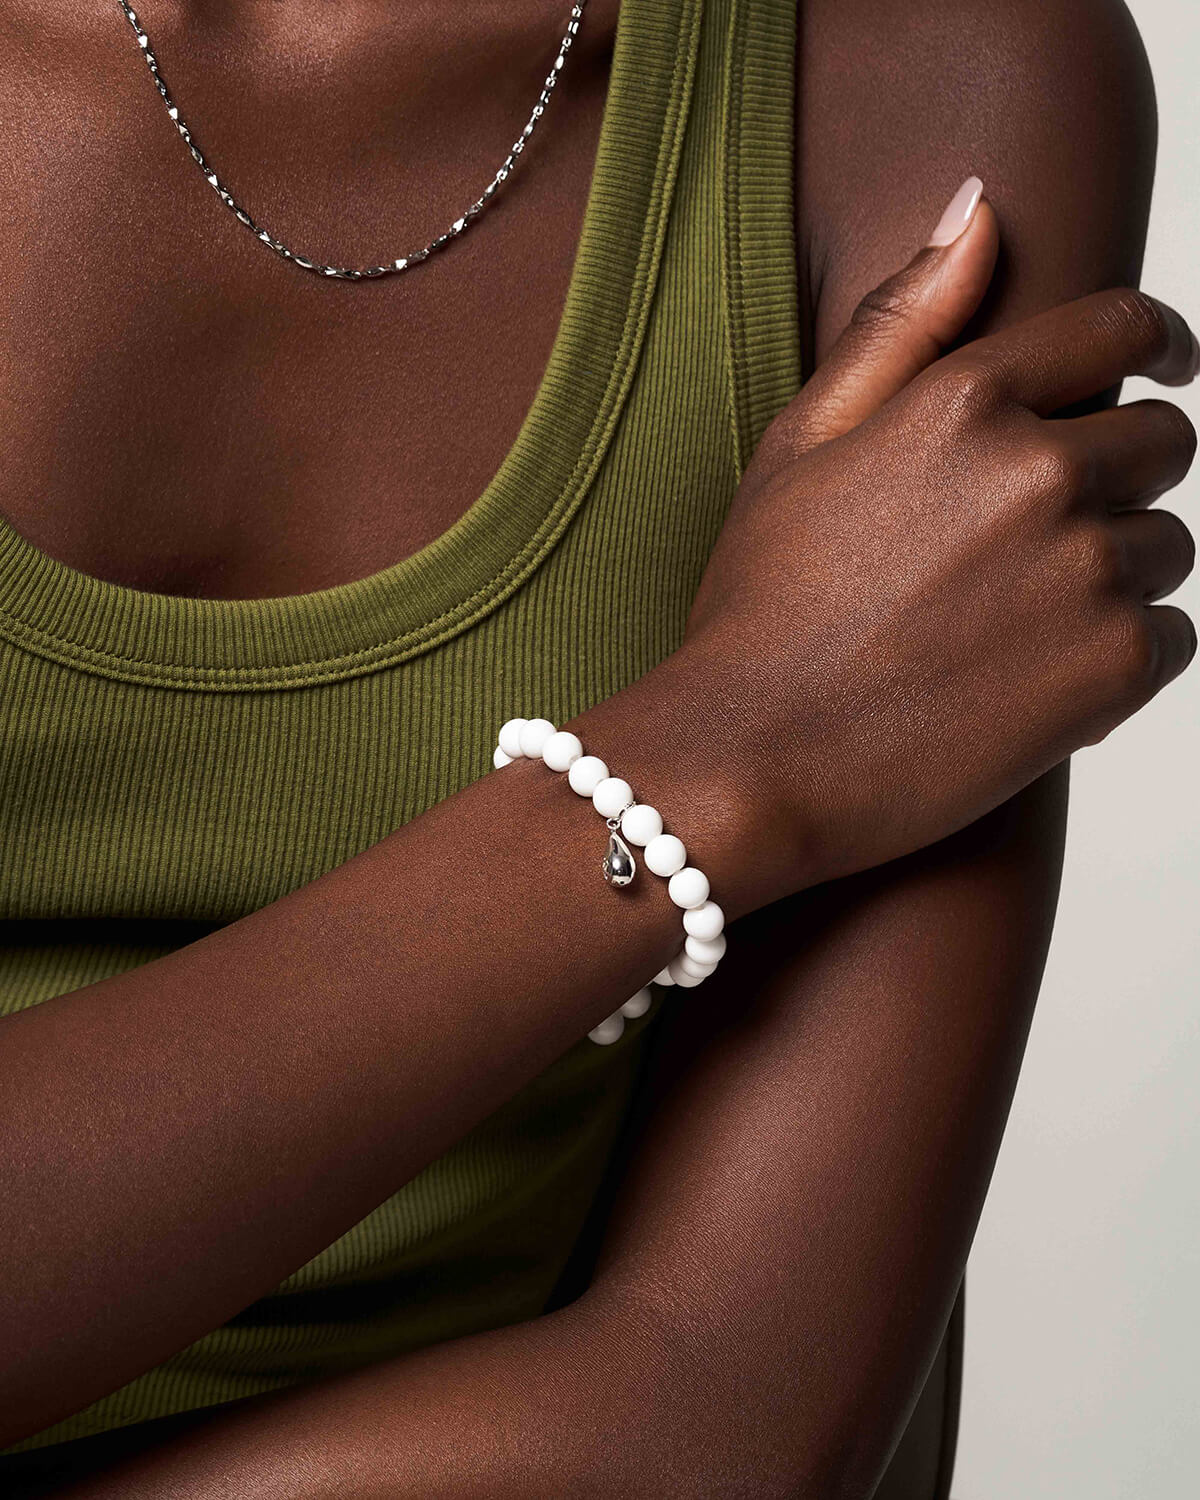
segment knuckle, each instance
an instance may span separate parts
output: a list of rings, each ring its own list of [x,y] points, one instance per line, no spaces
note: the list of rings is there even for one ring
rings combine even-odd
[[[1197,452],[1198,436],[1196,427],[1185,411],[1173,402],[1163,401],[1159,403],[1165,421],[1172,430],[1173,438],[1183,456],[1183,469],[1185,473],[1191,466]]]
[[[1200,643],[1200,639],[1194,619],[1191,615],[1182,610],[1178,610],[1179,621],[1185,640],[1183,652],[1183,670],[1187,670],[1195,660]]]
[[[1161,652],[1158,638],[1150,626],[1146,610],[1137,605],[1118,611],[1113,642],[1109,651],[1109,677],[1112,698],[1118,707],[1127,712],[1140,705],[1153,695],[1159,673]]]
[[[944,420],[956,429],[977,424],[995,409],[1000,389],[998,374],[989,361],[976,353],[969,357],[955,358],[945,361],[929,384],[929,396]]]
[[[1115,591],[1124,591],[1126,569],[1123,551],[1112,528],[1098,521],[1078,526],[1074,532],[1073,569],[1075,577],[1083,583],[1086,592],[1108,595]]]
[[[1170,546],[1172,557],[1176,565],[1175,569],[1181,581],[1190,575],[1194,569],[1196,558],[1196,543],[1192,532],[1185,522],[1175,513],[1168,511],[1160,511],[1161,522],[1170,534]]]
[[[1036,445],[1032,462],[1034,471],[1034,484],[1038,498],[1067,503],[1078,498],[1090,489],[1094,478],[1094,456],[1085,449],[1057,437],[1043,438]]]
[[[858,331],[873,335],[883,329],[890,329],[898,322],[907,322],[913,315],[917,299],[911,277],[904,272],[900,272],[866,293],[856,306],[851,316],[851,325]]]
[[[1166,353],[1170,344],[1170,330],[1162,308],[1154,299],[1138,288],[1122,287],[1113,291],[1108,299],[1111,313],[1117,320],[1129,345],[1143,360],[1152,361]]]
[[[1197,546],[1194,534],[1184,521],[1172,513],[1169,513],[1179,532],[1185,577],[1190,576],[1195,567],[1197,556]]]

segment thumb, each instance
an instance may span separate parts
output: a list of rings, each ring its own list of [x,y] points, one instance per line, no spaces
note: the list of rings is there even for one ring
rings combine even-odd
[[[863,297],[842,334],[804,387],[796,402],[804,449],[837,437],[864,421],[946,351],[978,308],[992,277],[999,245],[998,225],[978,177],[969,177],[952,199],[928,242],[908,265]]]

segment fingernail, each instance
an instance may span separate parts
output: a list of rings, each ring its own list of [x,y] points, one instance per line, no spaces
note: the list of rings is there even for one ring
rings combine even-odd
[[[975,175],[967,178],[950,202],[927,243],[930,247],[945,247],[958,239],[972,221],[982,195],[983,187],[982,180]]]

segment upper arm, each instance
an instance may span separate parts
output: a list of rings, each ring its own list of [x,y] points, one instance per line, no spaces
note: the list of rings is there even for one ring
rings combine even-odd
[[[1120,0],[855,0],[802,0],[798,35],[796,193],[800,272],[808,294],[813,345],[818,359],[837,335],[861,295],[905,262],[921,243],[960,181],[979,175],[1001,223],[1002,248],[996,283],[971,334],[1104,287],[1136,283],[1140,272],[1153,177],[1157,132],[1153,83],[1140,36]]]
[[[616,1205],[597,1276],[598,1295],[631,1301],[662,1330],[663,1361],[691,1401],[680,1420],[705,1464],[758,1465],[759,1492],[800,1475],[868,1494],[916,1396],[954,1298],[1010,1103],[1054,916],[1065,824],[1065,767],[953,839],[892,865],[783,903],[735,928],[723,969],[699,989],[671,996],[655,1086],[658,1102]],[[810,293],[810,346],[823,355],[861,296],[912,256],[963,177],[977,172],[999,215],[1004,245],[995,285],[972,333],[1108,285],[1138,280],[1156,149],[1153,92],[1143,52],[1124,7],[1113,0],[857,0],[805,0],[800,50],[797,165],[800,274]]]

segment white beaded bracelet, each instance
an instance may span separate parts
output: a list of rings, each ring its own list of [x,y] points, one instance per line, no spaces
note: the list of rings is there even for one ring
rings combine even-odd
[[[678,954],[653,978],[653,984],[687,987],[698,985],[715,970],[725,952],[724,912],[710,897],[709,879],[696,867],[688,865],[686,848],[677,836],[664,831],[663,817],[652,805],[638,803],[628,782],[610,775],[607,765],[598,757],[585,754],[581,740],[571,732],[557,730],[548,720],[515,718],[502,725],[492,762],[497,769],[521,758],[539,759],[550,769],[567,775],[570,786],[578,795],[589,798],[608,825],[610,841],[601,864],[605,880],[618,888],[630,884],[637,871],[631,845],[644,850],[643,858],[649,871],[668,880],[669,899],[683,910],[684,943]],[[623,1032],[625,1020],[643,1016],[652,1002],[651,990],[645,986],[587,1035],[600,1046],[615,1042]]]

